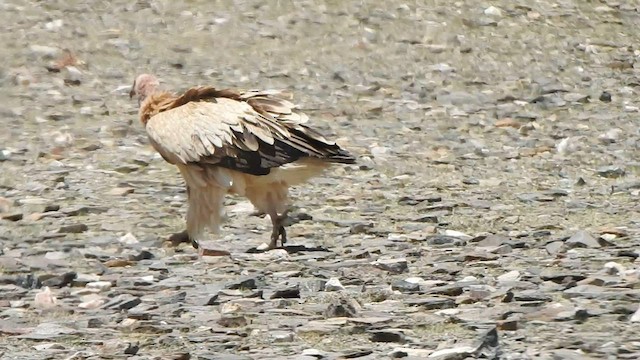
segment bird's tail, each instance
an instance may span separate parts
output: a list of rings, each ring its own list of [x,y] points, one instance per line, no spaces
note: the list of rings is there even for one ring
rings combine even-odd
[[[347,151],[339,147],[333,151],[329,153],[325,160],[332,163],[354,164],[356,163],[356,159],[352,154]]]

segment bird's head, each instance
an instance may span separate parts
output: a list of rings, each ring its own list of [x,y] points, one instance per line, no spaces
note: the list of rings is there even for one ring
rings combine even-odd
[[[146,98],[150,95],[157,89],[160,84],[159,80],[153,75],[149,74],[142,74],[137,76],[132,86],[131,90],[129,94],[131,99],[132,98],[137,95],[139,105]]]

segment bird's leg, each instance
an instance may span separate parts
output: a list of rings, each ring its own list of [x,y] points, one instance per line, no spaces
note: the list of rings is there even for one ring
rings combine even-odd
[[[277,241],[280,236],[281,231],[280,228],[279,222],[278,220],[279,218],[276,211],[271,212],[273,213],[269,213],[270,218],[272,222],[272,227],[273,227],[272,231],[271,240],[268,248],[273,249],[277,247]]]
[[[277,247],[277,242],[280,237],[281,241],[281,244],[283,247],[287,240],[286,232],[285,227],[285,221],[287,220],[288,216],[289,209],[286,209],[281,215],[277,215],[276,211],[271,212],[269,215],[272,222],[273,229],[272,230],[271,241],[269,245],[269,249],[273,249]]]
[[[188,239],[194,249],[199,249],[199,245],[198,240],[190,236],[186,230],[185,232],[187,233]],[[187,183],[186,188],[186,190],[188,201],[191,197],[191,189],[189,185]]]
[[[279,233],[281,237],[281,243],[283,247],[286,242],[287,242],[287,237],[285,227],[286,221],[288,218],[289,209],[287,208],[282,214],[277,217],[278,221],[279,229]]]

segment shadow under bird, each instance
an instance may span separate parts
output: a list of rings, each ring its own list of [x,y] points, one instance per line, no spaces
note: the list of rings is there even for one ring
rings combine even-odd
[[[296,109],[283,92],[271,90],[242,92],[229,89],[218,89],[206,86],[192,88],[180,95],[159,89],[159,80],[151,74],[141,74],[135,80],[129,96],[138,98],[140,119],[147,132],[151,144],[166,161],[177,166],[186,183],[188,202],[186,233],[193,246],[198,248],[206,229],[218,234],[223,215],[223,197],[229,193],[245,196],[257,209],[270,217],[273,227],[269,249],[275,248],[279,238],[283,246],[287,239],[284,226],[289,204],[288,189],[320,174],[333,163],[355,164],[354,156],[307,125],[308,116]]]

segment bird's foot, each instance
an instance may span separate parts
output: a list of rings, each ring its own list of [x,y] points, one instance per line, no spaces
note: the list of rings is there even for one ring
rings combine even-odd
[[[273,249],[277,247],[277,241],[279,237],[279,232],[275,227],[274,230],[272,233],[271,240],[269,244],[268,249],[269,250]]]
[[[288,218],[289,209],[286,209],[281,215],[277,216],[273,222],[273,229],[271,237],[271,241],[269,245],[269,249],[273,249],[277,247],[277,242],[279,238],[281,241],[281,246],[284,246],[287,241],[287,237],[286,233],[285,224]]]
[[[279,231],[279,233],[281,241],[281,246],[285,247],[284,246],[287,241],[287,238],[286,231],[284,226],[280,226]]]
[[[168,239],[174,247],[178,246],[182,243],[188,243],[191,241],[186,230],[184,230],[184,231],[170,235]]]
[[[191,243],[192,246],[196,249],[200,248],[199,247],[198,241],[194,239],[190,238],[186,230],[184,230],[184,231],[170,235],[168,240],[171,242],[172,246],[176,247],[178,246],[182,243]]]
[[[278,238],[279,239],[281,239],[281,244],[283,247],[287,240],[286,235],[286,231],[283,225],[274,225],[273,232],[272,230],[271,240],[268,249],[271,250],[277,247]]]

